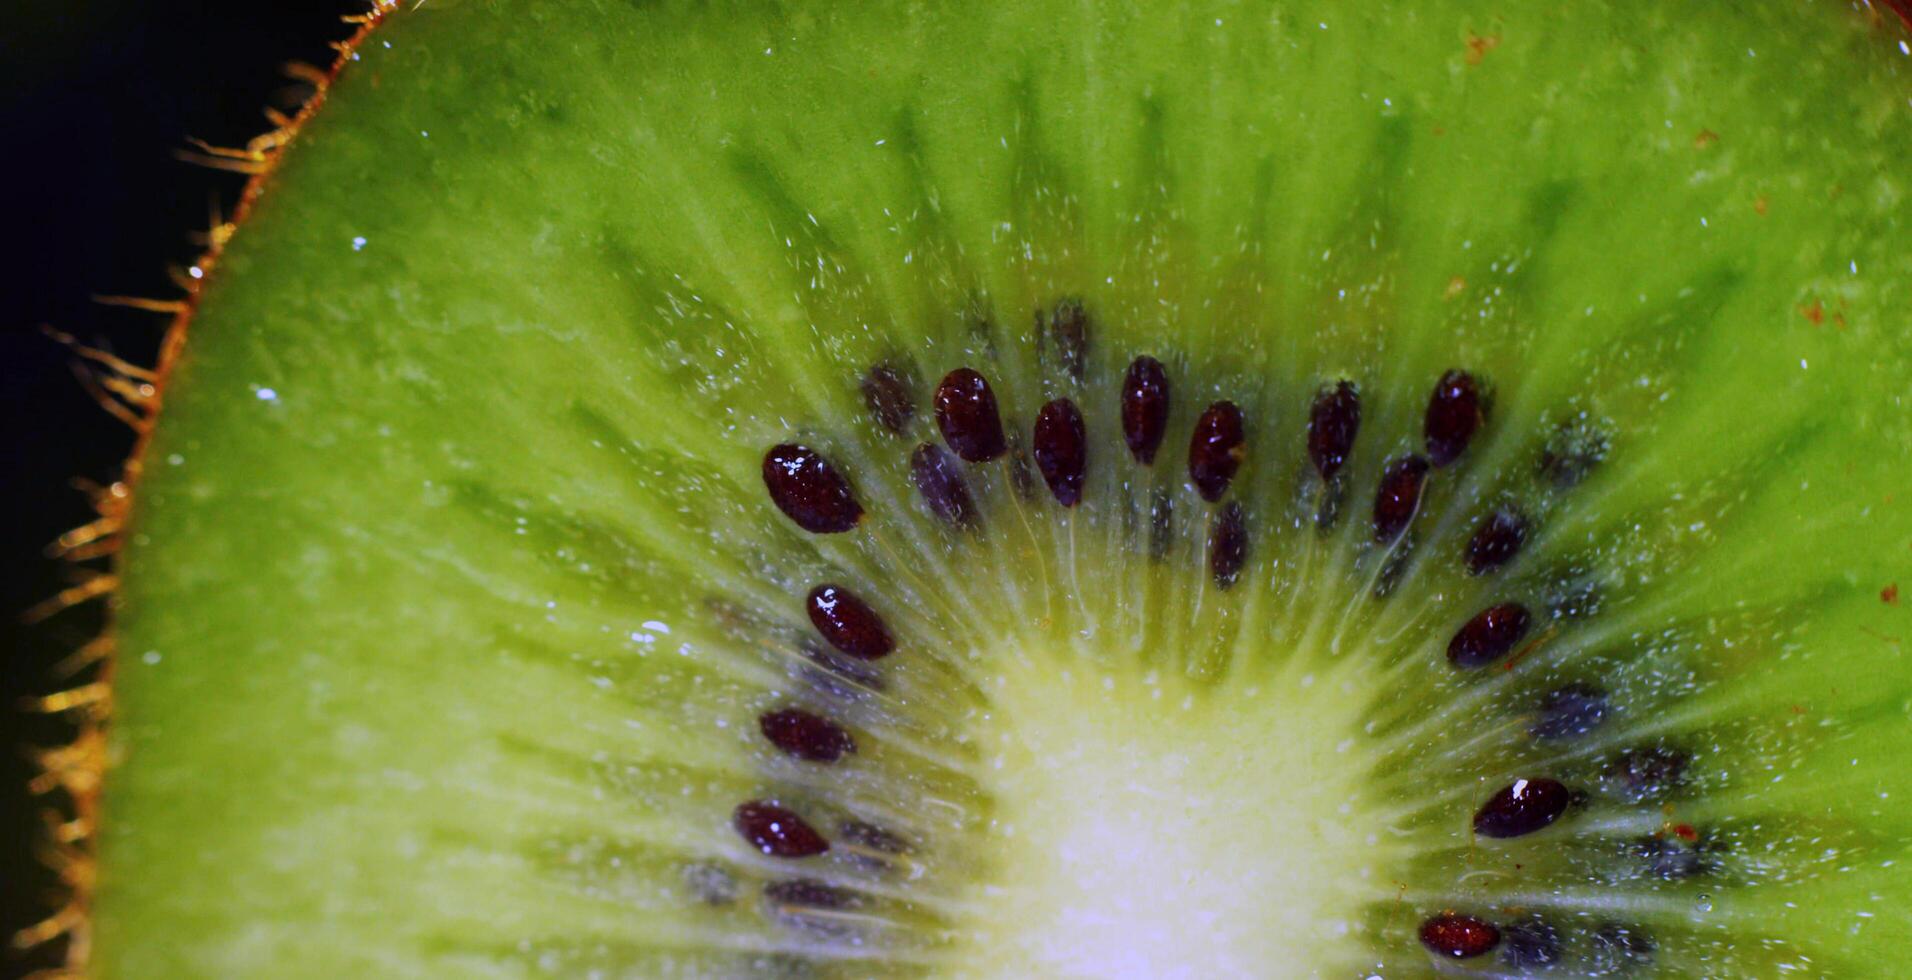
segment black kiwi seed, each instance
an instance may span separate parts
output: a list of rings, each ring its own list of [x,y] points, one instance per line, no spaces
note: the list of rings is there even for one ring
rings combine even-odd
[[[1562,960],[1562,942],[1559,930],[1545,919],[1536,916],[1508,924],[1504,928],[1502,958],[1509,966],[1524,970],[1549,968]]]
[[[773,503],[798,526],[809,532],[823,534],[849,531],[861,521],[864,512],[843,475],[820,453],[799,444],[787,443],[774,446],[766,452],[762,466],[762,477]]]
[[[1497,509],[1480,522],[1466,547],[1466,565],[1470,574],[1477,576],[1496,570],[1517,556],[1529,533],[1529,519],[1519,510],[1507,505]]]
[[[1190,444],[1188,465],[1190,478],[1204,501],[1215,502],[1223,496],[1245,457],[1245,433],[1242,412],[1233,402],[1219,401],[1209,406],[1196,421]]]
[[[1517,779],[1499,791],[1477,811],[1473,819],[1474,832],[1480,836],[1500,839],[1524,836],[1549,826],[1563,814],[1575,795],[1560,781],[1547,778]]]
[[[1529,729],[1530,734],[1543,739],[1564,739],[1584,734],[1599,726],[1606,716],[1608,709],[1608,693],[1603,689],[1590,683],[1572,682],[1551,690],[1542,697],[1538,705],[1535,718]]]
[[[1079,380],[1084,373],[1090,321],[1081,301],[1073,299],[1065,299],[1057,302],[1050,320],[1050,334],[1054,342],[1058,358],[1065,371],[1073,378]]]
[[[832,720],[798,708],[787,708],[762,714],[759,719],[759,728],[766,739],[785,754],[806,761],[832,763],[856,751],[856,744],[849,732]]]
[[[825,583],[813,589],[806,598],[806,609],[809,619],[818,632],[830,645],[844,654],[864,660],[880,659],[894,650],[894,641],[881,617],[862,599],[843,587]]]
[[[803,858],[829,852],[830,844],[817,831],[794,812],[774,802],[754,800],[738,805],[733,813],[733,826],[742,837],[765,855],[781,858]]]
[[[1210,535],[1208,558],[1211,574],[1218,587],[1225,591],[1234,584],[1245,562],[1248,552],[1248,533],[1242,508],[1238,502],[1231,500],[1220,509],[1215,516]]]
[[[1169,382],[1163,364],[1150,356],[1139,356],[1130,364],[1124,379],[1121,392],[1121,418],[1125,441],[1135,460],[1142,465],[1151,465],[1166,432],[1170,403]]]
[[[1475,917],[1452,912],[1443,912],[1425,919],[1419,929],[1419,938],[1423,946],[1436,955],[1452,959],[1467,959],[1487,954],[1502,940],[1500,930],[1491,923]]]
[[[1685,752],[1662,746],[1631,749],[1602,767],[1600,779],[1601,788],[1611,795],[1631,803],[1640,803],[1662,798],[1684,783],[1690,758]]]
[[[1429,469],[1429,463],[1424,457],[1409,455],[1396,458],[1387,464],[1381,476],[1374,504],[1373,525],[1375,540],[1382,544],[1397,538],[1411,521],[1418,507],[1420,495]]]
[[[922,443],[914,450],[911,460],[912,482],[932,511],[945,522],[958,527],[970,527],[976,523],[976,513],[966,484],[952,456],[945,450],[931,443]]]
[[[1447,656],[1451,664],[1458,668],[1469,669],[1485,666],[1507,655],[1525,636],[1531,626],[1531,616],[1525,607],[1516,603],[1504,603],[1489,607],[1479,612],[1458,630],[1451,639],[1447,649]]]
[[[1057,399],[1048,403],[1039,411],[1034,428],[1032,452],[1037,466],[1057,502],[1065,507],[1074,507],[1081,499],[1086,467],[1086,432],[1082,414],[1074,403],[1067,399]]]
[[[1640,927],[1609,923],[1598,927],[1592,938],[1591,966],[1596,975],[1623,974],[1645,966],[1652,961],[1656,945],[1650,934]]]
[[[1342,380],[1330,387],[1323,388],[1317,395],[1312,405],[1307,430],[1307,450],[1310,460],[1323,480],[1331,482],[1348,459],[1360,422],[1360,402],[1357,390],[1350,381]]]
[[[1542,478],[1559,490],[1569,489],[1582,481],[1605,457],[1609,448],[1609,437],[1598,425],[1584,418],[1564,420],[1553,431],[1542,450],[1538,468]]]
[[[907,373],[887,364],[882,363],[871,366],[859,386],[872,418],[884,429],[893,434],[901,434],[914,417],[916,409],[913,392],[914,384]]]
[[[1000,457],[1007,448],[996,399],[987,381],[980,373],[968,368],[959,368],[950,372],[943,378],[934,395],[934,404],[937,423],[947,445],[960,458],[971,463],[983,463]]]
[[[1469,373],[1458,370],[1448,370],[1439,380],[1430,398],[1424,421],[1424,433],[1428,458],[1435,467],[1445,466],[1457,459],[1465,450],[1484,419],[1481,395],[1478,384]]]

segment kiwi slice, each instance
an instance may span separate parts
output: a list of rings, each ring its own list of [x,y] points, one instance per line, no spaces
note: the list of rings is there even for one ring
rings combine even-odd
[[[1283,3],[804,5],[435,0],[393,13],[358,43],[208,277],[189,336],[166,366],[163,417],[140,458],[124,556],[109,772],[89,909],[92,969],[110,976],[1052,977],[1892,975],[1912,944],[1907,897],[1912,692],[1895,581],[1908,573],[1912,302],[1912,63],[1901,26],[1847,5]]]

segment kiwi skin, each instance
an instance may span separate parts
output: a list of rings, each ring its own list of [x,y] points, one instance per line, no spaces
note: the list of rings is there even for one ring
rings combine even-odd
[[[229,256],[230,290],[208,305],[195,343],[173,367],[168,420],[144,458],[152,473],[127,562],[127,617],[122,634],[119,740],[130,760],[113,790],[120,815],[109,820],[100,911],[103,969],[133,975],[205,972],[248,973],[269,962],[315,973],[368,966],[392,955],[405,961],[404,969],[432,972],[419,964],[458,964],[469,969],[509,958],[474,933],[473,924],[523,914],[522,933],[561,937],[593,919],[558,893],[548,895],[550,921],[527,921],[547,911],[462,903],[439,919],[416,910],[444,904],[439,889],[495,895],[511,891],[495,886],[518,878],[487,867],[486,821],[462,822],[452,815],[489,806],[507,823],[555,820],[547,800],[489,799],[498,772],[521,772],[523,744],[546,733],[524,707],[541,717],[573,710],[587,732],[598,717],[571,687],[576,678],[558,668],[522,623],[536,593],[553,586],[555,572],[512,564],[494,574],[472,573],[450,585],[437,579],[458,557],[432,542],[478,535],[477,526],[501,517],[527,516],[539,543],[585,549],[629,532],[593,534],[589,519],[600,511],[584,491],[552,512],[535,507],[506,468],[531,462],[539,472],[591,488],[605,500],[631,501],[588,451],[589,438],[559,432],[549,452],[522,451],[476,464],[483,477],[447,478],[460,470],[457,447],[499,442],[491,427],[535,433],[559,416],[580,431],[604,416],[588,411],[593,400],[613,400],[622,386],[571,359],[610,340],[573,338],[554,326],[529,343],[507,331],[491,336],[498,348],[485,356],[433,333],[452,324],[496,323],[499,310],[524,316],[571,288],[566,304],[585,322],[617,322],[620,299],[590,285],[596,275],[630,271],[629,258],[586,269],[544,264],[556,282],[522,298],[473,270],[420,269],[430,248],[368,259],[380,264],[351,268],[351,277],[393,277],[384,298],[403,316],[404,330],[339,346],[346,333],[311,332],[328,317],[321,296],[356,304],[359,291],[330,292],[313,284],[275,280],[290,273],[285,256],[340,246],[335,231],[367,230],[381,206],[399,214],[417,189],[365,182],[390,162],[412,120],[396,118],[427,104],[426,91],[442,97],[451,82],[410,75],[417,87],[375,102],[374,87],[384,68],[401,77],[404,63],[364,46],[368,65],[346,75],[344,89],[362,94],[365,110],[313,126],[306,157],[295,157],[282,178],[286,187],[353,187],[365,200],[301,203],[287,190],[283,212],[261,214]],[[1742,482],[1771,475],[1748,462],[1748,447],[1761,448],[1786,471],[1826,472],[1835,461],[1850,469],[1836,490],[1801,488],[1801,499],[1753,504],[1730,515],[1741,520],[1763,517],[1779,528],[1772,535],[1803,535],[1794,522],[1815,513],[1834,529],[1869,528],[1882,542],[1903,549],[1904,518],[1868,514],[1862,523],[1852,502],[1872,499],[1889,484],[1881,461],[1903,447],[1904,431],[1872,416],[1831,420],[1832,446],[1781,439],[1783,426],[1757,427],[1731,438],[1754,391],[1783,391],[1769,363],[1735,371],[1717,352],[1687,370],[1694,385],[1713,388],[1678,442],[1683,448],[1710,434],[1725,444],[1649,473],[1677,479],[1712,465]],[[457,21],[510,16],[479,4],[416,17],[390,29],[395,51],[477,48],[476,63],[496,66],[498,75],[473,85],[480,104],[501,106],[533,147],[549,152],[581,107],[534,96],[569,80],[559,68],[530,68],[507,41],[473,41],[485,32]],[[1904,378],[1901,322],[1881,317],[1894,294],[1869,278],[1836,314],[1847,318],[1849,334],[1788,342],[1831,369],[1834,381],[1809,381],[1804,392],[1776,399],[1778,421],[1819,420],[1810,407],[1832,404],[1826,393],[1840,381],[1876,400],[1894,378]],[[1836,638],[1841,672],[1879,677],[1888,694],[1903,688],[1903,673],[1862,644],[1878,602],[1868,580],[1865,606],[1815,593],[1832,575],[1876,579],[1889,570],[1882,546],[1853,555],[1828,556],[1815,549],[1756,594],[1755,604],[1786,611],[1807,594],[1819,603],[1799,627]],[[1084,301],[1113,321],[1100,341],[1113,348],[1172,347],[1185,358],[1181,380],[1240,379],[1248,372],[1222,355],[1200,353],[1224,349],[1197,325],[1171,332],[1161,325],[1106,314],[1140,307],[1113,291]],[[1896,787],[1880,759],[1905,738],[1871,719],[1889,700],[1849,692],[1823,695],[1814,705],[1847,738],[1876,740],[1879,754],[1853,766],[1884,793]],[[650,582],[642,557],[610,550],[568,557],[565,594],[599,610],[613,603],[618,584],[590,570],[607,561],[625,575]],[[1088,277],[1044,268],[1036,286],[1016,286],[991,273],[989,294],[1005,307],[1034,309],[1048,305],[1064,285],[1084,291]],[[454,198],[450,204],[466,227],[512,227],[552,201],[512,201],[501,185],[483,208]],[[1831,921],[1754,902],[1741,912],[1771,934],[1807,946]],[[1835,827],[1872,859],[1896,854],[1900,826],[1885,815],[1862,813]],[[828,348],[808,354],[821,366],[802,385],[833,379],[840,393],[816,396],[823,406],[856,397],[858,374],[824,369],[871,361],[860,348],[839,364]],[[360,476],[388,469],[391,482],[372,495],[323,476],[331,467],[316,461],[343,448]],[[1891,888],[1867,877],[1804,876],[1828,898],[1820,907],[1856,908],[1852,895],[1863,888]],[[529,388],[552,377],[576,387],[580,396],[563,411],[520,409]],[[1904,921],[1882,916],[1848,947],[1856,962],[1904,937]],[[478,652],[515,647],[495,683],[465,674],[470,662],[445,656],[445,647]],[[708,466],[713,483],[769,443],[759,438],[717,460],[674,459],[675,473]],[[1517,350],[1507,338],[1463,333],[1479,355],[1500,354],[1503,377],[1519,377]],[[1860,205],[1833,204],[1826,207],[1882,241],[1899,228]],[[1359,358],[1360,346],[1344,338],[1320,338],[1301,360],[1311,370],[1335,357]],[[564,37],[588,37],[580,15],[557,11],[529,18],[529,24]],[[472,405],[455,381],[470,377],[501,378],[502,404]],[[420,846],[441,847],[446,858],[424,876],[379,871],[379,866],[419,867],[401,858]],[[257,414],[277,406],[293,410],[302,384],[327,407],[292,424]],[[822,290],[807,301],[861,323],[854,290]],[[1640,269],[1602,270],[1590,262],[1588,294],[1617,295],[1616,281],[1644,276]],[[1647,240],[1706,253],[1693,232],[1662,231],[1642,218],[1639,230]],[[591,741],[545,747],[548,767],[565,775]],[[753,522],[766,549],[802,550],[786,528]],[[1396,205],[1362,198],[1356,190],[1354,211],[1398,216],[1403,235],[1416,228],[1413,217],[1392,210]],[[1832,764],[1808,750],[1786,745],[1777,752],[1805,772],[1820,772]],[[841,198],[820,197],[813,176],[803,197],[829,216],[857,212]],[[1498,199],[1480,189],[1485,176],[1457,181],[1451,194],[1463,203]],[[757,259],[744,267],[778,268],[776,250],[740,242],[735,255]],[[793,27],[799,52],[806,37],[824,39],[851,29],[834,22]],[[1124,254],[1102,243],[1126,240],[1106,227],[1086,231],[1091,256]],[[1631,498],[1610,482],[1596,485],[1620,512],[1645,506],[1646,494]],[[982,197],[971,188],[952,187],[952,215],[989,215],[991,206],[960,207],[960,197]],[[1710,578],[1686,613],[1704,611],[1728,589]],[[459,149],[477,159],[478,133],[438,127],[436,138],[463,139]],[[1370,423],[1379,432],[1409,432],[1403,408]],[[1744,278],[1688,279],[1735,298]],[[932,333],[939,366],[946,366],[963,344]],[[1569,356],[1552,373],[1555,384],[1593,369]],[[503,595],[511,602],[512,615],[474,616],[471,611]],[[1361,364],[1376,378],[1419,390],[1427,382],[1389,376],[1385,365]],[[659,359],[638,359],[662,383],[685,386]],[[1338,224],[1326,216],[1302,218],[1296,240]],[[495,273],[526,261],[516,250],[511,256],[485,256],[484,268]],[[604,216],[557,207],[563,221],[594,227]],[[1545,432],[1511,410],[1497,419],[1516,431]],[[1781,680],[1801,680],[1782,672],[1754,689],[1758,700],[1771,699]],[[433,467],[416,468],[416,453],[434,445],[446,453]],[[287,367],[301,357],[324,364],[332,374],[319,375]],[[1121,131],[1145,130],[1152,116],[1140,110],[1140,123],[1124,109]],[[1648,566],[1685,553],[1678,543],[1659,545]],[[297,296],[305,322],[266,301],[272,295],[282,304]],[[672,500],[666,491],[620,469],[644,493]],[[1430,337],[1402,327],[1390,338],[1434,345]],[[734,413],[743,399],[717,395],[710,408]],[[690,269],[695,263],[662,247],[655,258]],[[370,311],[359,309],[333,323],[377,323]],[[1438,349],[1436,373],[1468,351]],[[644,405],[624,403],[631,417],[613,420],[619,429],[634,425]],[[724,36],[717,26],[699,22],[690,39]],[[372,776],[361,771],[366,756],[393,763]],[[1054,180],[1098,165],[1071,159]],[[1874,358],[1867,367],[1855,366],[1849,351],[1862,347]],[[886,476],[860,472],[863,488],[884,487]],[[223,771],[217,778],[189,776],[216,760]],[[188,940],[170,945],[161,941],[162,923]],[[217,841],[191,831],[194,824],[222,828]],[[526,70],[551,72],[537,86],[522,82]],[[1520,49],[1504,45],[1486,56],[1516,59]],[[1001,52],[1010,64],[1029,54],[1011,45]],[[352,691],[350,708],[334,701],[340,684]],[[849,414],[816,413],[849,430]],[[512,719],[501,733],[476,717]],[[524,855],[506,847],[496,857],[506,865]],[[925,308],[959,309],[945,294]],[[634,247],[593,241],[586,252]],[[1348,173],[1368,166],[1365,143]],[[387,596],[413,596],[401,614]],[[404,389],[393,378],[410,376],[423,390]],[[1207,283],[1212,295],[1228,295],[1227,282]],[[193,707],[210,701],[222,705],[216,716]],[[768,385],[759,383],[742,394],[762,398]],[[1661,279],[1655,286],[1677,297],[1677,285]],[[335,596],[328,601],[304,601],[315,590]],[[178,884],[165,895],[156,890],[160,878]],[[770,427],[757,418],[751,432],[768,436]],[[1795,232],[1806,241],[1822,230],[1814,226]],[[1885,130],[1883,140],[1903,140],[1903,130]],[[1311,391],[1297,376],[1284,389]],[[1000,339],[1006,346],[1025,339],[1013,331]],[[641,242],[663,241],[661,225]],[[167,466],[194,475],[161,477]],[[456,186],[456,167],[438,176]],[[1036,36],[1001,26],[1007,37]],[[1719,505],[1717,498],[1702,498],[1700,510]],[[1530,231],[1518,226],[1507,237],[1521,239]],[[762,499],[752,499],[755,511],[769,515]],[[418,716],[423,704],[429,721],[400,722]],[[560,798],[567,790],[554,785],[544,792]],[[752,189],[774,200],[760,179]],[[1390,255],[1354,259],[1384,264]],[[629,503],[640,514],[658,505]],[[216,880],[203,886],[190,883],[209,874]],[[419,596],[422,581],[439,586]],[[1077,25],[1086,37],[1099,25]],[[1196,238],[1206,219],[1193,219]],[[929,24],[931,34],[953,27]],[[382,434],[381,421],[399,430]],[[744,175],[762,174],[746,163]]]

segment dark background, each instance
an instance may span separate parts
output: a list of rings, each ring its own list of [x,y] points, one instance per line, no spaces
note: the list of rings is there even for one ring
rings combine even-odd
[[[52,666],[103,626],[98,604],[69,611],[36,626],[23,623],[19,613],[70,583],[73,570],[46,556],[48,543],[93,515],[75,480],[110,483],[131,446],[133,433],[102,410],[73,375],[74,354],[44,334],[47,326],[142,365],[152,365],[167,317],[98,303],[95,294],[176,298],[169,271],[190,265],[213,214],[230,214],[244,178],[181,162],[189,137],[233,147],[270,128],[263,107],[293,108],[311,90],[284,72],[287,61],[329,66],[329,43],[350,35],[340,17],[364,10],[366,0],[4,0],[0,14],[0,272],[0,617],[0,924],[1,938],[46,914],[57,889],[38,849],[43,801],[29,800],[30,749],[59,743],[71,733],[65,722],[23,709],[23,701],[64,687]],[[0,953],[0,976],[16,976],[58,963],[58,948]]]

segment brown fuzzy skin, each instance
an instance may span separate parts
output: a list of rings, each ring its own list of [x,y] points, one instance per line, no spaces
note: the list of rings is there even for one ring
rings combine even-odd
[[[116,557],[169,375],[180,355],[203,288],[225,245],[261,196],[281,154],[324,103],[329,86],[350,61],[353,53],[386,18],[399,9],[398,0],[370,0],[368,12],[343,18],[353,28],[349,38],[332,44],[338,55],[327,69],[296,69],[295,76],[315,86],[313,94],[293,117],[273,116],[274,128],[238,148],[199,147],[200,152],[184,156],[191,162],[249,175],[231,218],[210,230],[207,249],[193,262],[197,275],[181,282],[185,294],[176,300],[105,297],[104,302],[171,314],[154,369],[141,368],[55,333],[53,338],[71,347],[98,374],[87,381],[103,408],[135,430],[135,445],[116,481],[91,493],[96,519],[61,536],[52,553],[82,570],[79,582],[26,611],[22,618],[34,623],[88,602],[105,601],[110,612],[119,581],[117,569],[92,563]],[[110,622],[103,632],[78,648],[56,669],[79,679],[74,686],[31,703],[27,709],[70,717],[79,731],[68,744],[31,751],[36,772],[28,787],[32,795],[49,798],[43,814],[46,833],[39,846],[61,885],[52,912],[10,937],[13,949],[24,950],[65,941],[62,967],[32,975],[43,980],[84,977],[91,953],[91,905],[97,876],[95,831],[100,821],[100,791],[112,761],[107,731],[111,715],[115,639]]]

